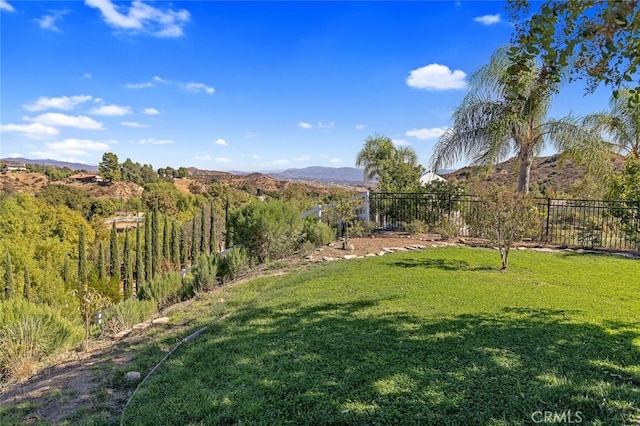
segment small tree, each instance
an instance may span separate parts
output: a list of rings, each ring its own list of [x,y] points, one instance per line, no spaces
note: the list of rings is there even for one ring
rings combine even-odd
[[[539,229],[540,217],[531,197],[521,193],[515,193],[504,190],[493,189],[482,202],[481,213],[474,224],[492,243],[498,247],[501,259],[501,271],[506,271],[508,267],[508,257],[513,244],[532,232]]]
[[[611,209],[611,214],[621,220],[621,228],[631,241],[636,243],[640,242],[640,162],[634,155],[629,155],[625,161],[625,165],[621,174],[613,178],[610,185],[609,198],[621,201],[618,206]]]
[[[120,278],[120,259],[118,242],[116,225],[114,220],[112,227],[110,237],[110,263],[109,274],[111,278]]]
[[[342,223],[344,238],[343,249],[348,250],[350,247],[348,237],[349,239],[349,227],[357,217],[355,209],[358,205],[357,200],[344,199],[336,203],[336,205],[330,209],[337,217],[338,221]]]

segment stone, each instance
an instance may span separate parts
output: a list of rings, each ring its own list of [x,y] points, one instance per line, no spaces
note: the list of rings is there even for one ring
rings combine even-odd
[[[345,255],[344,254],[343,259],[349,260],[354,259],[358,257],[357,255]]]
[[[373,253],[369,253],[364,256],[366,257],[375,257],[378,255]]]
[[[170,318],[168,317],[161,317],[154,319],[152,322],[152,324],[166,324],[170,322]]]
[[[140,323],[133,326],[133,329],[144,329],[148,328],[151,324],[151,322],[150,321],[146,321],[141,323]]]
[[[466,244],[466,240],[464,238],[460,238],[459,237],[458,242],[462,244]]]
[[[125,374],[125,380],[132,382],[139,381],[141,378],[141,372],[131,371]]]
[[[339,258],[326,256],[323,256],[323,260],[328,262],[330,261],[334,261],[339,260]]]

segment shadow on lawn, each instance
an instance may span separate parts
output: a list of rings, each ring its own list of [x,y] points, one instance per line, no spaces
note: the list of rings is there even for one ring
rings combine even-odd
[[[439,269],[449,271],[470,271],[497,270],[500,268],[487,266],[477,267],[472,267],[467,261],[452,259],[439,259],[417,258],[411,259],[403,259],[391,263],[389,265],[406,268],[413,268],[417,267]]]
[[[584,424],[630,424],[640,405],[640,354],[637,344],[639,324],[607,324],[608,331],[597,325],[572,322],[574,314],[566,311],[507,309],[498,314],[464,315],[430,321],[409,315],[388,313],[377,308],[388,300],[370,300],[365,302],[308,306],[287,305],[249,310],[213,327],[204,335],[183,348],[141,388],[127,411],[125,424],[370,424],[511,425],[534,424],[540,413],[547,411],[576,421],[578,416]]]

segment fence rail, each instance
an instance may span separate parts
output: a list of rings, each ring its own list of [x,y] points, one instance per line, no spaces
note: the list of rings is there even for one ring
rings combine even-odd
[[[556,199],[546,198],[534,198],[534,203],[541,219],[539,231],[533,229],[531,238],[539,242],[588,248],[599,248],[640,251],[640,201]],[[434,231],[445,217],[456,225],[460,235],[473,236],[481,236],[482,231],[473,227],[470,218],[474,215],[481,215],[489,205],[481,198],[471,195],[454,196],[431,193],[370,193],[369,198],[369,219],[375,226],[386,229],[400,229],[414,221],[421,222]]]

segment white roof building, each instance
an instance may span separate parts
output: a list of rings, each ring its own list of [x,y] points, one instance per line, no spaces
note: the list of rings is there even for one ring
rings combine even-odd
[[[447,181],[444,178],[431,171],[428,171],[428,172],[421,176],[420,181],[421,185],[426,185],[434,181]]]

